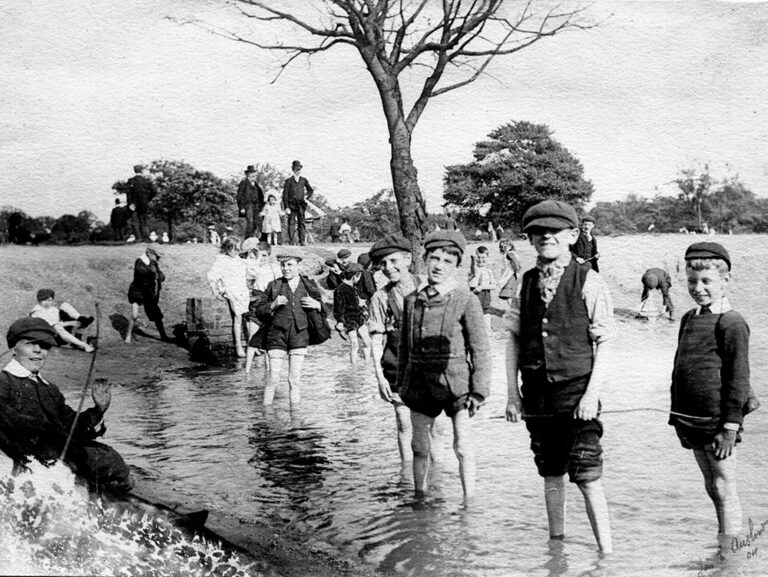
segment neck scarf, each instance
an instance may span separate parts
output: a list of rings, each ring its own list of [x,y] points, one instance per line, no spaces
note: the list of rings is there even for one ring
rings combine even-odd
[[[552,301],[564,272],[571,260],[571,256],[569,252],[568,254],[552,261],[543,260],[539,257],[536,262],[536,266],[539,270],[539,275],[538,286],[542,300],[547,308]]]

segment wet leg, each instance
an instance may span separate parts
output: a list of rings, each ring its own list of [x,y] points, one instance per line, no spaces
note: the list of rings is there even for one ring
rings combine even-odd
[[[290,403],[293,405],[299,403],[301,399],[300,391],[304,359],[306,354],[306,348],[291,350],[289,356],[289,371],[288,378]]]
[[[280,375],[285,357],[286,357],[286,352],[281,350],[274,350],[268,351],[269,367],[267,383],[265,387],[263,401],[264,405],[272,405],[276,388],[279,381]]]
[[[603,553],[612,553],[612,540],[610,527],[609,511],[601,479],[593,481],[584,483],[579,483],[578,486],[584,497],[587,514],[596,540],[600,550]]]
[[[461,410],[452,417],[454,440],[453,448],[459,462],[459,470],[462,486],[464,498],[464,504],[469,505],[475,493],[476,479],[476,469],[475,456],[470,437],[470,419],[468,410]]]
[[[411,410],[412,436],[413,466],[415,491],[417,496],[421,496],[427,493],[427,489],[428,475],[430,463],[430,449],[431,441],[430,430],[434,422],[434,418],[428,416]]]
[[[359,346],[358,339],[357,330],[353,330],[347,333],[349,339],[350,347],[350,360],[352,365],[356,365],[358,361]]]
[[[715,507],[718,521],[718,533],[728,535],[735,535],[740,532],[742,525],[742,510],[737,490],[736,463],[735,453],[723,460],[717,459],[711,450],[694,450],[695,457],[704,477],[706,490],[712,500]]]
[[[395,412],[397,427],[398,446],[400,454],[401,461],[411,461],[413,457],[411,446],[412,436],[412,429],[410,411],[407,406],[398,400],[394,400],[393,404]]]
[[[565,480],[565,476],[546,476],[544,480],[545,501],[549,526],[550,538],[555,539],[561,539],[565,537],[566,519],[565,507],[566,501]]]
[[[364,360],[368,363],[371,358],[371,352],[372,340],[369,333],[366,325],[362,325],[362,326],[358,328],[357,332],[363,345],[363,352]]]

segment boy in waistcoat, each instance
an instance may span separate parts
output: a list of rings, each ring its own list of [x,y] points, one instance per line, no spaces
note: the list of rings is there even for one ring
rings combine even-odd
[[[414,486],[417,496],[427,492],[431,445],[431,431],[436,417],[443,412],[452,420],[454,437],[453,447],[458,460],[465,506],[470,503],[475,491],[475,467],[474,450],[470,437],[470,421],[490,394],[491,361],[488,336],[481,305],[476,295],[471,292],[465,283],[457,280],[456,273],[467,242],[459,231],[440,231],[429,234],[424,243],[427,278],[404,302],[398,359],[397,384],[402,400],[411,412]]]
[[[735,535],[741,530],[742,512],[736,486],[737,477],[735,447],[741,440],[743,416],[755,407],[747,405],[750,391],[749,362],[749,328],[741,315],[732,310],[726,295],[731,276],[731,264],[729,255],[725,248],[714,242],[702,242],[689,245],[685,255],[688,292],[698,306],[682,315],[671,385],[671,411],[694,417],[671,414],[668,422],[674,426],[683,447],[692,450],[704,477],[706,490],[715,505],[720,534]]]
[[[599,418],[599,393],[607,377],[607,348],[613,323],[611,296],[603,280],[588,263],[579,264],[572,256],[570,247],[579,237],[578,218],[574,209],[563,201],[545,200],[531,207],[523,216],[523,229],[538,254],[536,267],[524,273],[518,306],[513,305],[509,315],[511,335],[507,357],[508,397],[506,418],[513,422],[525,417],[537,470],[544,479],[545,501],[551,539],[563,539],[565,534],[565,473],[583,494],[587,514],[599,548],[604,554],[612,551],[608,508],[602,484],[602,449],[600,444],[603,428]],[[518,370],[522,376],[522,386],[518,389]]]

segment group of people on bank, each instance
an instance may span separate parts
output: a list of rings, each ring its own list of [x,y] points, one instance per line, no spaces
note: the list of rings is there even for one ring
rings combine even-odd
[[[600,551],[612,551],[608,500],[601,480],[604,469],[600,393],[610,385],[610,347],[615,338],[611,293],[596,267],[597,258],[573,255],[585,228],[571,205],[547,199],[529,208],[521,225],[537,255],[535,266],[519,277],[520,265],[509,246],[502,246],[514,283],[504,282],[510,307],[505,313],[507,396],[505,414],[509,422],[525,421],[535,464],[543,482],[550,538],[561,539],[565,536],[565,476],[581,490],[587,515]],[[427,493],[436,417],[444,412],[452,421],[455,450],[465,502],[475,497],[475,454],[469,433],[473,417],[481,410],[491,391],[490,327],[481,292],[490,289],[481,250],[475,250],[473,275],[468,283],[457,274],[468,247],[464,236],[454,229],[430,233],[423,245],[425,276],[413,275],[413,245],[400,235],[391,233],[373,244],[361,263],[350,262],[350,254],[338,253],[336,297],[358,290],[367,261],[385,276],[387,282],[356,304],[368,310],[348,323],[342,307],[340,332],[347,336],[366,324],[380,397],[393,406],[401,459],[412,462],[416,494]],[[716,508],[719,532],[732,535],[741,530],[742,514],[736,488],[736,447],[742,440],[744,416],[759,405],[750,390],[748,350],[749,328],[741,315],[732,310],[726,294],[731,278],[731,258],[725,247],[711,241],[689,245],[685,257],[688,292],[697,305],[682,317],[673,371],[669,420],[684,447],[692,451],[703,475],[706,489]],[[239,240],[233,239],[207,277],[215,293],[228,301],[233,315],[250,323],[248,349],[267,351],[269,370],[263,403],[271,404],[281,384],[278,375],[287,360],[290,403],[300,403],[301,370],[308,348],[331,337],[320,287],[298,270],[304,255],[299,247],[278,248],[279,273],[270,263],[270,245],[261,241],[249,249],[249,258],[239,258]],[[44,320],[31,318],[14,322],[6,336],[15,356],[0,378],[0,443],[4,451],[22,464],[26,455],[46,459],[73,419],[56,388],[39,378],[39,372],[56,334]],[[82,448],[90,447],[109,400],[102,390],[94,394],[95,406],[83,421]],[[42,389],[62,413],[54,419],[48,411],[27,414],[18,403],[38,404]],[[224,277],[231,273],[251,279],[250,292],[235,293]],[[83,463],[71,459],[73,466],[87,475],[94,469],[86,449]],[[20,444],[16,427],[24,427],[26,442]]]

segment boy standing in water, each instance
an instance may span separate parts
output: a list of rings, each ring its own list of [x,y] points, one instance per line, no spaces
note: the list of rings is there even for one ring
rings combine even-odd
[[[334,290],[334,317],[337,323],[336,328],[339,333],[348,337],[350,344],[350,360],[353,365],[357,364],[359,347],[358,336],[363,344],[363,352],[366,362],[370,360],[370,349],[371,341],[365,321],[366,314],[361,303],[361,299],[355,286],[359,280],[363,270],[362,266],[356,263],[350,263],[342,272],[342,284]]]
[[[469,419],[475,415],[490,393],[491,360],[487,332],[480,303],[464,282],[457,282],[456,271],[466,246],[466,241],[461,233],[456,231],[439,231],[429,235],[425,241],[426,281],[405,298],[402,319],[402,329],[398,357],[397,383],[402,400],[411,411],[414,485],[417,495],[424,495],[427,490],[431,443],[430,433],[436,417],[444,411],[453,422],[454,450],[458,460],[465,505],[470,502],[475,490],[475,468],[474,451],[471,445]]]
[[[565,535],[565,473],[583,494],[588,517],[600,550],[606,554],[612,551],[608,508],[602,484],[602,448],[600,444],[603,428],[599,418],[599,393],[607,378],[609,334],[613,324],[611,296],[603,280],[587,263],[578,264],[572,256],[570,248],[579,235],[577,214],[569,204],[553,200],[545,200],[531,207],[523,216],[523,227],[538,255],[536,266],[523,275],[519,306],[513,305],[510,315],[510,337],[507,359],[508,397],[506,416],[513,423],[525,417],[537,470],[544,479],[545,501],[551,539],[563,539]],[[518,390],[518,369],[522,376],[522,387]]]
[[[692,449],[705,481],[706,490],[715,505],[720,534],[733,535],[741,530],[742,512],[738,495],[735,447],[740,441],[744,414],[755,407],[745,407],[749,396],[749,328],[741,315],[731,309],[726,294],[731,277],[731,264],[729,255],[725,248],[714,242],[702,242],[689,245],[685,255],[688,292],[698,306],[682,315],[671,386],[671,411],[700,418],[690,418],[674,414],[670,415],[669,423],[674,426],[683,448]]]
[[[469,288],[477,295],[480,302],[489,334],[491,330],[491,317],[490,313],[491,299],[491,290],[496,288],[496,282],[492,270],[487,265],[489,252],[487,247],[482,245],[476,248],[473,271],[469,280]]]

